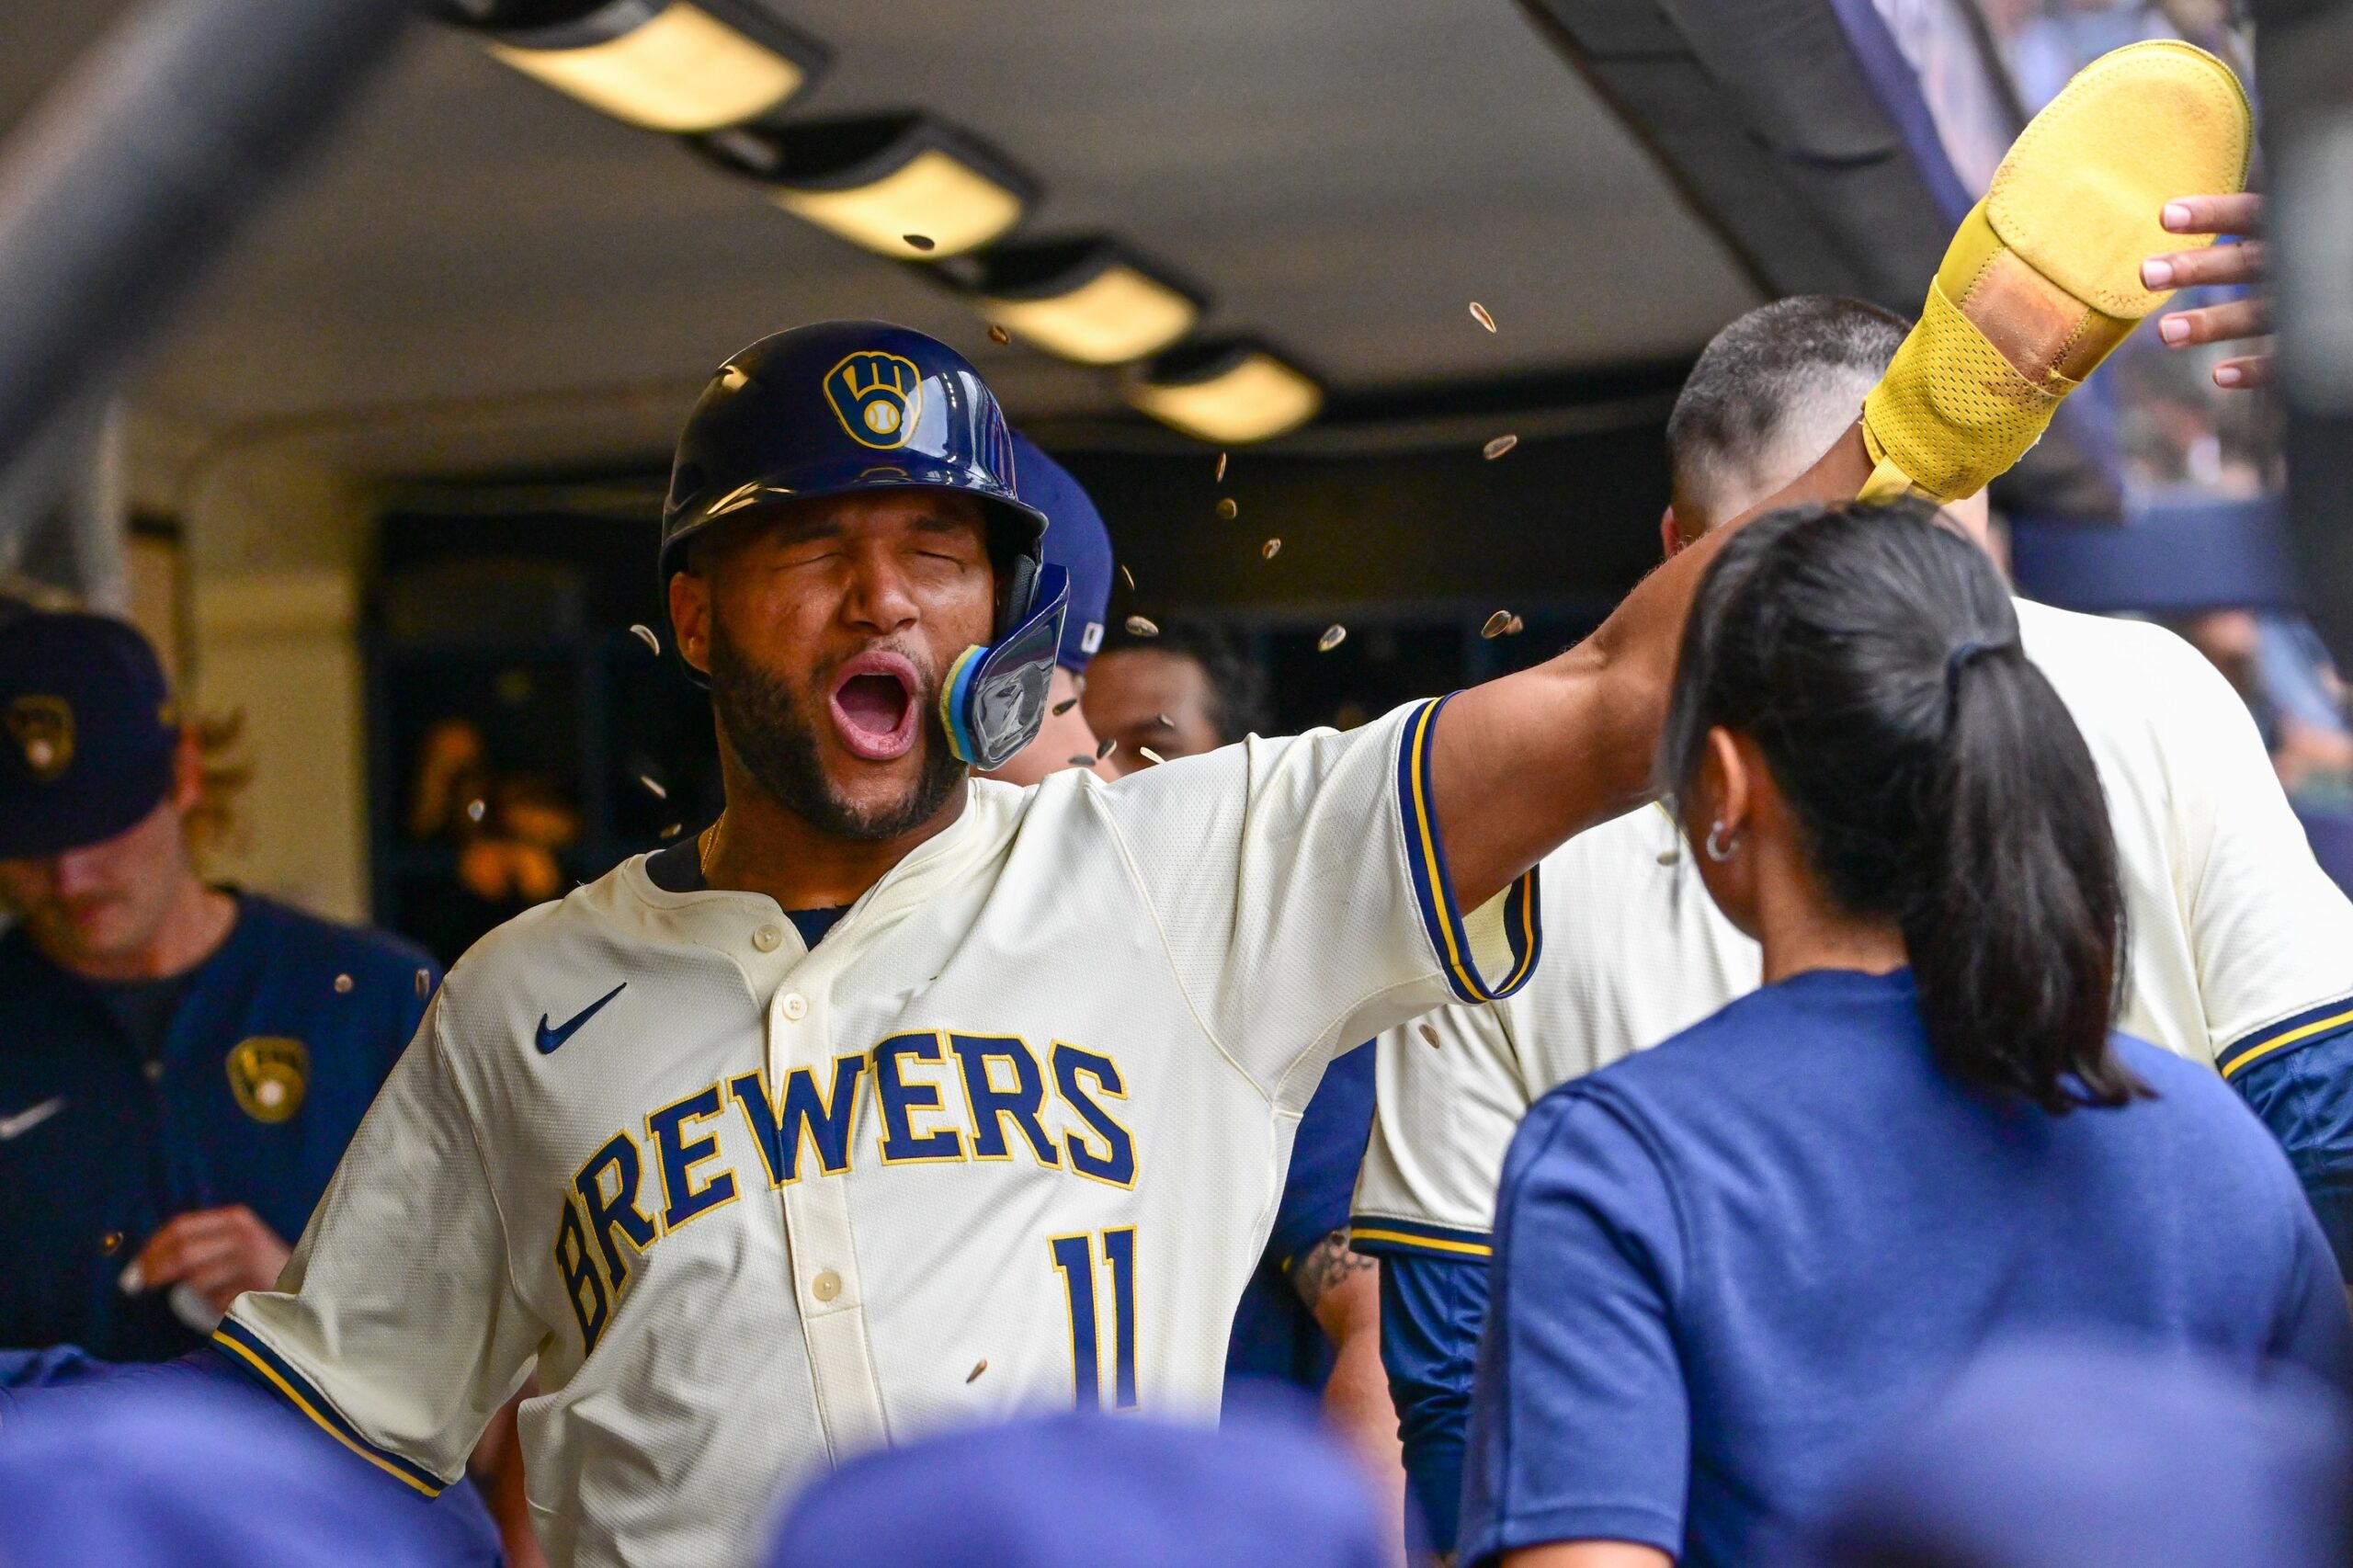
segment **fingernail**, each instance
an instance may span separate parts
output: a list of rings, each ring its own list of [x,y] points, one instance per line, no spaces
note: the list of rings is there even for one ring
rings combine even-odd
[[[2241,384],[2245,374],[2240,367],[2230,365],[2223,365],[2216,368],[2213,372],[2213,378],[2218,386],[2232,387]]]
[[[2163,226],[2171,231],[2179,232],[2187,230],[2193,221],[2190,208],[2185,203],[2176,201],[2167,203],[2163,210],[2162,218]]]
[[[2168,316],[2159,319],[2158,331],[2161,340],[2169,345],[2178,345],[2186,341],[2189,335],[2189,324],[2186,318],[2178,316]]]
[[[2171,287],[2174,276],[2174,268],[2170,261],[2163,258],[2149,258],[2142,264],[2142,278],[2144,287],[2151,290],[2164,290]]]

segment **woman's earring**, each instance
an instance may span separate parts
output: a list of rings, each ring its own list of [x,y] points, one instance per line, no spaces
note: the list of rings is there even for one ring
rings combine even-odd
[[[1702,847],[1710,860],[1721,864],[1730,860],[1737,850],[1737,831],[1721,844],[1718,840],[1725,835],[1725,824],[1720,820],[1712,824]]]

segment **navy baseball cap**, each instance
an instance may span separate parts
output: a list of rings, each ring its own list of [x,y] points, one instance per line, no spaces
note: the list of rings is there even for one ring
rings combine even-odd
[[[767,1561],[770,1568],[822,1563],[836,1568],[1099,1568],[1107,1562],[1132,1568],[1373,1568],[1385,1562],[1379,1510],[1356,1461],[1305,1419],[1231,1409],[1221,1428],[1094,1413],[1056,1415],[937,1437],[855,1460],[812,1485],[786,1513]]]
[[[1114,566],[1112,546],[1105,524],[1092,500],[1071,474],[1024,435],[1014,433],[1016,493],[1021,500],[1041,511],[1049,520],[1042,549],[1045,564],[1063,566],[1070,577],[1069,605],[1057,659],[1062,668],[1081,672],[1102,644]]]
[[[2232,1562],[2277,1568],[2339,1568],[2353,1463],[2347,1408],[2336,1392],[2281,1370],[2256,1383],[2244,1368],[2178,1348],[2060,1337],[1995,1350],[1963,1372],[1932,1410],[1892,1431],[1842,1487],[1796,1561],[1805,1568],[1870,1568],[1889,1562],[1931,1562],[1953,1568],[2205,1568]]]
[[[171,793],[179,725],[156,655],[140,631],[122,620],[86,613],[32,612],[0,624],[0,860],[45,857],[105,841],[127,831]]]

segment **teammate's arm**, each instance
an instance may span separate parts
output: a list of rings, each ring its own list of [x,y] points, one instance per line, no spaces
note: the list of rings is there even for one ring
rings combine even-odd
[[[1699,579],[1738,521],[1790,505],[1853,499],[1873,470],[1858,424],[1801,477],[1735,522],[1712,530],[1641,582],[1589,639],[1546,664],[1461,692],[1438,714],[1432,741],[1432,794],[1456,906],[1466,911],[1483,905],[1561,842],[1641,802],[1651,794],[1654,755],[1669,695],[1683,624]]]
[[[1364,1460],[1380,1490],[1385,1518],[1402,1520],[1404,1483],[1397,1416],[1382,1370],[1381,1267],[1379,1260],[1350,1252],[1345,1228],[1325,1236],[1294,1262],[1289,1273],[1295,1291],[1336,1348],[1335,1363],[1325,1383],[1322,1403],[1326,1421],[1343,1435]]]

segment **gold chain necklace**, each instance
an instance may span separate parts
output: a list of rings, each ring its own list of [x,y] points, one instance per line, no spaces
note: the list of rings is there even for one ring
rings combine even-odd
[[[707,890],[710,886],[710,866],[719,846],[720,832],[724,821],[724,810],[710,826],[699,835],[697,843],[699,872]]]

